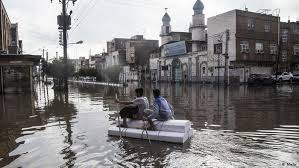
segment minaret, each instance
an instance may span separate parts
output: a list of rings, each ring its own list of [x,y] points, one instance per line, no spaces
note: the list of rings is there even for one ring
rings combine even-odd
[[[201,0],[197,0],[194,6],[193,7],[194,13],[191,28],[190,26],[190,30],[192,34],[192,40],[193,42],[192,47],[192,51],[194,52],[199,51],[198,44],[203,41],[206,41],[206,35],[205,28],[206,30],[205,19],[205,15],[203,14],[204,6]]]
[[[170,23],[171,19],[167,12],[167,8],[165,8],[166,11],[162,19],[163,24],[161,28],[161,35],[160,33],[161,41],[162,45],[163,45],[171,41],[172,40],[170,34],[171,30],[171,26]]]

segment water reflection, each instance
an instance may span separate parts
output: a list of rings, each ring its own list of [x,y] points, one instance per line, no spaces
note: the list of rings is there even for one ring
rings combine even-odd
[[[64,166],[70,166],[74,165],[75,156],[76,154],[69,148],[73,145],[72,134],[72,121],[77,112],[73,104],[68,101],[68,95],[62,94],[64,93],[55,92],[52,100],[49,99],[47,86],[39,84],[35,91],[39,95],[29,94],[7,94],[1,97],[2,101],[1,106],[3,110],[1,114],[0,123],[1,128],[0,131],[1,135],[0,158],[2,158],[0,165],[2,167],[9,164],[19,157],[28,153],[28,151],[18,151],[19,145],[25,144],[26,137],[34,136],[35,133],[45,130],[52,123],[58,122],[59,127],[64,128],[66,133],[64,143],[69,145],[61,151],[61,153],[67,161]],[[38,102],[39,107],[35,108],[35,102]],[[17,139],[21,136],[23,140]],[[15,150],[14,154],[10,153]],[[35,144],[33,145],[37,146],[40,144]]]
[[[1,110],[0,117],[0,167],[105,167],[179,167],[186,165],[197,167],[278,167],[284,162],[298,163],[299,133],[299,115],[298,111],[299,91],[299,86],[280,85],[273,87],[255,87],[239,86],[224,88],[211,85],[183,84],[172,85],[168,84],[144,84],[145,94],[152,103],[153,97],[151,88],[159,88],[162,94],[175,108],[175,119],[186,119],[191,120],[196,131],[194,136],[190,142],[184,145],[171,144],[155,142],[151,145],[146,141],[130,139],[121,139],[107,136],[107,131],[110,126],[115,123],[117,112],[123,107],[114,103],[114,96],[117,92],[122,99],[132,99],[134,95],[134,90],[139,84],[133,84],[126,87],[119,87],[88,85],[80,83],[70,85],[69,94],[54,91],[49,87],[36,82],[35,93],[31,95],[8,95],[1,97],[0,106]]]

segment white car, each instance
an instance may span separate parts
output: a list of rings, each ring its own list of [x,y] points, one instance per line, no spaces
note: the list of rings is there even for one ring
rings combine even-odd
[[[282,73],[277,75],[277,81],[281,82],[286,81],[293,82],[293,80],[294,78],[292,73],[290,72],[284,72]],[[276,79],[276,75],[273,75],[272,78]]]

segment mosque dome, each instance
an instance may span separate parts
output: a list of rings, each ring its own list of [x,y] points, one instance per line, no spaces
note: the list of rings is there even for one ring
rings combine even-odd
[[[166,12],[162,19],[163,22],[170,22],[171,20],[171,19],[167,12]]]
[[[195,15],[199,14],[203,14],[204,6],[204,4],[200,1],[202,0],[197,0],[193,7],[194,13]]]

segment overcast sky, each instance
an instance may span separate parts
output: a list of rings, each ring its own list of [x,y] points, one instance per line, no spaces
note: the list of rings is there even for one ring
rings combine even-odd
[[[83,45],[73,45],[69,46],[69,55],[72,59],[81,56],[88,56],[91,49],[92,54],[101,53],[106,47],[106,42],[114,38],[119,37],[128,38],[137,34],[143,34],[146,39],[155,39],[159,40],[159,35],[162,22],[161,20],[164,13],[164,8],[167,8],[172,20],[171,24],[174,31],[187,31],[190,23],[193,12],[192,8],[196,0],[78,0],[74,7],[71,3],[68,9],[73,10],[72,25],[72,29],[69,33],[69,42],[84,41]],[[34,54],[41,54],[40,49],[44,47],[49,51],[50,57],[54,57],[57,50],[62,56],[62,49],[58,44],[59,32],[58,34],[56,16],[61,12],[61,5],[57,2],[60,0],[53,0],[52,4],[47,0],[2,0],[5,6],[12,23],[19,22],[19,33],[20,37],[23,41],[25,53]],[[272,9],[280,8],[282,20],[286,22],[289,16],[292,21],[296,21],[299,16],[299,0],[202,0],[205,6],[204,12],[207,18],[234,9],[244,9],[246,4],[250,11],[256,11],[260,9]]]

